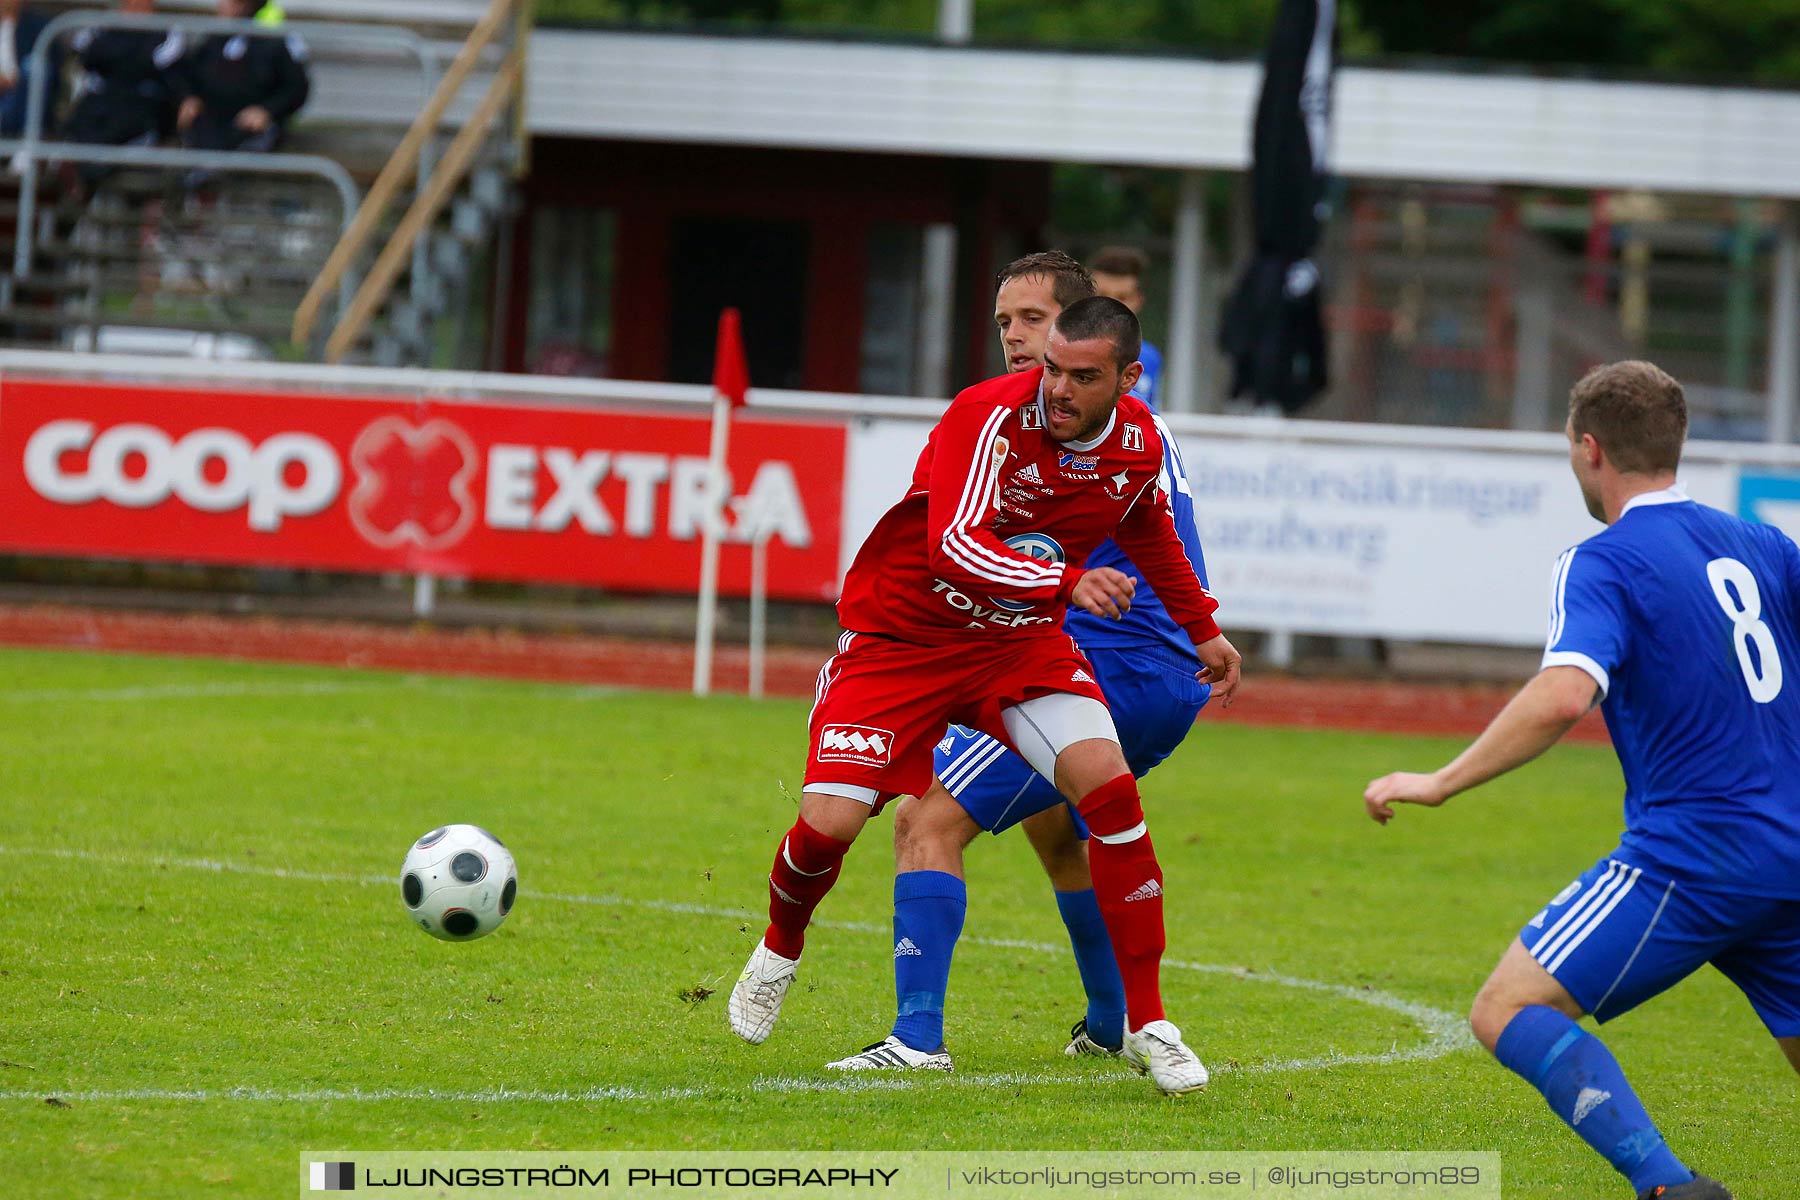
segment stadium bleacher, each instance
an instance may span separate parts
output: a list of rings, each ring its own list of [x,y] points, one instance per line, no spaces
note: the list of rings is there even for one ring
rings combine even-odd
[[[168,146],[138,153],[91,199],[60,195],[54,172],[42,164],[0,180],[0,218],[12,233],[25,226],[11,277],[0,288],[0,326],[18,344],[97,346],[124,339],[140,349],[157,344],[153,331],[163,331],[169,352],[186,353],[197,343],[267,358],[309,357],[312,348],[292,342],[292,316],[355,212],[363,191],[380,175],[488,5],[303,2],[287,7],[282,33],[301,37],[311,53],[312,94],[274,156],[217,173],[217,196],[198,201],[179,187],[181,156]],[[471,186],[460,189],[419,243],[404,286],[357,345],[356,357],[391,364],[431,362],[438,343],[465,344],[435,327],[440,318],[457,315],[495,222],[513,203],[509,166],[518,153],[504,121],[470,165]],[[431,183],[432,167],[449,137],[468,120],[504,49],[497,43],[478,56],[469,87],[449,105],[440,128],[423,139],[419,188],[400,194],[402,205]],[[210,3],[166,3],[149,23],[216,29]],[[85,6],[63,5],[52,29],[71,34],[83,14],[117,24],[117,15]],[[50,97],[42,135],[53,139],[58,98]],[[378,230],[393,230],[405,206],[379,215]],[[370,255],[365,251],[346,275],[353,285]],[[66,52],[67,36],[61,36],[53,51]]]

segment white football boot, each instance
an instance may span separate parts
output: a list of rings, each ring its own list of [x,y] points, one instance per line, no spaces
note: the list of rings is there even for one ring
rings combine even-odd
[[[1169,1095],[1180,1095],[1200,1089],[1209,1081],[1209,1073],[1197,1057],[1182,1041],[1180,1030],[1166,1019],[1149,1022],[1137,1032],[1126,1031],[1123,1041],[1122,1056],[1128,1064],[1141,1073],[1149,1076],[1159,1091]]]
[[[735,1035],[754,1045],[759,1045],[767,1039],[778,1017],[786,994],[795,976],[797,963],[770,950],[763,941],[759,941],[731,993],[728,1004],[730,1024]]]
[[[1124,1058],[1124,1048],[1110,1049],[1099,1043],[1090,1035],[1084,1017],[1071,1028],[1071,1039],[1063,1053],[1068,1056],[1087,1056],[1113,1058]]]
[[[882,1041],[869,1046],[857,1054],[826,1064],[827,1069],[851,1071],[872,1070],[908,1070],[917,1069],[953,1072],[952,1058],[947,1051],[926,1052],[913,1049],[891,1035]]]

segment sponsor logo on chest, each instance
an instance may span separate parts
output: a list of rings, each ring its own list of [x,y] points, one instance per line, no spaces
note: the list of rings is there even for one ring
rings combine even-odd
[[[1099,455],[1080,454],[1064,450],[1058,455],[1060,472],[1063,478],[1085,481],[1098,480]]]
[[[1015,517],[1027,521],[1035,520],[1036,514],[1026,506],[1038,499],[1037,494],[1027,489],[1009,486],[1003,492],[998,505],[1001,511],[1000,515],[996,520],[996,525],[1005,524],[1008,517]]]
[[[979,629],[998,628],[1014,628],[1052,624],[1061,616],[1039,615],[1029,606],[1010,610],[1001,602],[991,599],[983,600],[970,597],[948,582],[939,579],[934,581],[932,591],[960,615],[970,618],[966,627]]]

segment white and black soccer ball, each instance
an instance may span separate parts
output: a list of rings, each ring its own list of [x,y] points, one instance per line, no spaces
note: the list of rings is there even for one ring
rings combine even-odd
[[[517,870],[511,853],[496,837],[475,825],[455,824],[434,829],[416,841],[404,859],[401,874],[401,896],[410,917],[426,932],[445,941],[471,941],[497,930],[513,906],[517,888]]]

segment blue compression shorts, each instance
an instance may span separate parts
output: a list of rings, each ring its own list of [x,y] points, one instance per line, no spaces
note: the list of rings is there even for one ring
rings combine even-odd
[[[1210,687],[1195,680],[1197,664],[1162,647],[1084,650],[1109,705],[1129,768],[1139,779],[1167,758],[1184,739],[1211,693]],[[1068,801],[1022,759],[993,738],[963,726],[951,726],[934,751],[935,775],[982,829],[997,834],[1029,816]],[[1088,830],[1072,804],[1068,806],[1078,834],[1085,839]]]

